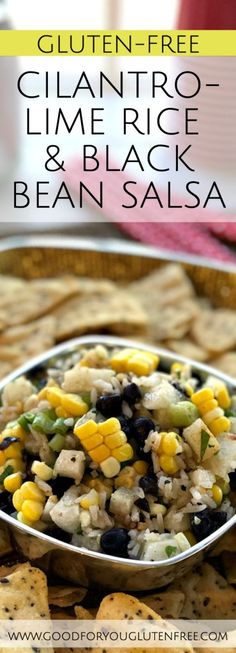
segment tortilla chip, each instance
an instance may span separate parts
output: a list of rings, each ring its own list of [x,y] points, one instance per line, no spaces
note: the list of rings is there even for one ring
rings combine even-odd
[[[56,320],[53,316],[49,315],[29,323],[25,325],[21,325],[7,328],[7,330],[0,334],[0,352],[2,345],[16,344],[20,345],[20,341],[24,341],[30,337],[39,338],[46,334],[51,336],[53,338],[55,334],[56,324]]]
[[[77,292],[77,282],[75,277],[68,276],[57,279],[42,279],[25,282],[24,286],[17,290],[13,302],[13,296],[9,294],[9,300],[5,299],[4,307],[0,302],[0,322],[5,324],[5,327],[24,324],[46,314],[63,301]]]
[[[236,590],[230,586],[228,582],[208,563],[204,563],[189,573],[183,578],[175,581],[171,586],[180,590],[185,594],[185,602],[179,618],[194,619],[233,619],[236,611]]]
[[[13,550],[10,538],[10,535],[8,530],[7,525],[2,522],[1,521],[0,528],[0,559],[4,556],[9,555]]]
[[[211,359],[210,363],[212,366],[217,368],[226,374],[236,379],[236,352],[234,351],[230,351],[217,358]]]
[[[47,580],[45,574],[40,570],[30,565],[29,563],[24,563],[11,573],[0,580],[0,619],[8,619],[12,617],[15,619],[38,619],[42,618],[49,619],[50,617],[48,603],[48,599]]]
[[[146,308],[152,307],[152,303],[154,302],[161,306],[177,304],[185,299],[193,297],[195,293],[193,286],[186,274],[181,265],[173,263],[162,266],[148,275],[132,283],[128,286],[129,290],[139,297]]]
[[[222,552],[227,551],[236,553],[236,526],[231,529],[219,540],[214,548],[210,551],[209,556],[214,557],[219,556]]]
[[[115,593],[107,596],[102,601],[98,610],[96,619],[105,621],[108,620],[148,620],[160,620],[161,618],[159,614],[136,598],[127,594],[121,593]],[[177,653],[183,653],[192,651],[191,647],[188,646],[184,647],[172,649],[168,648],[165,648],[166,653],[170,653],[174,651]],[[139,648],[139,653],[158,652],[164,650],[156,646],[155,649],[151,648]],[[103,653],[121,653],[125,649],[119,648],[102,648]],[[129,653],[133,653],[133,649],[126,648],[125,651]],[[101,652],[101,649],[94,649],[95,653]]]
[[[149,337],[158,341],[183,338],[189,331],[192,323],[199,311],[199,307],[196,301],[192,299],[187,299],[178,304],[168,305],[161,307],[153,305],[148,314],[149,321],[148,334]]]
[[[213,309],[211,310],[201,311],[193,324],[191,333],[193,338],[197,344],[204,348],[207,346],[208,351],[213,354],[222,353],[233,348],[236,344],[236,311],[228,309]]]
[[[149,607],[160,615],[164,619],[179,619],[185,600],[185,595],[182,591],[175,590],[169,591],[167,590],[162,592],[140,596],[139,598]]]
[[[236,552],[230,552],[228,551],[223,553],[221,560],[223,565],[224,570],[227,581],[231,584],[236,584]]]
[[[86,595],[87,591],[85,588],[79,587],[55,586],[49,586],[48,591],[48,597],[49,605],[52,605],[60,607],[65,607],[72,606],[82,601]]]
[[[66,302],[62,306],[55,310],[53,314],[56,318],[57,322],[57,340],[60,341],[78,335],[89,332],[94,332],[108,329],[116,333],[130,333],[136,330],[143,329],[147,323],[147,316],[137,301],[127,293],[116,289],[115,293],[111,292],[103,295],[93,295],[82,297],[76,297]]]
[[[90,620],[94,619],[94,615],[88,610],[86,609],[81,606],[75,606],[74,610],[76,619],[81,620]]]
[[[201,362],[205,362],[209,356],[208,352],[200,346],[195,344],[192,340],[185,338],[180,339],[182,340],[168,340],[165,342],[165,346],[175,352],[190,359]]]

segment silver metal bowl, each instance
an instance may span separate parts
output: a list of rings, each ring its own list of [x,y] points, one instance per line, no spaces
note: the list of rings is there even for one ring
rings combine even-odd
[[[54,573],[67,580],[87,586],[95,584],[115,590],[147,590],[163,586],[186,573],[195,565],[199,563],[207,552],[213,547],[220,538],[236,524],[236,515],[211,535],[188,550],[168,560],[156,562],[140,561],[119,558],[77,547],[57,540],[28,526],[22,524],[0,510],[0,518],[9,525],[17,547],[25,557],[33,561],[47,571]],[[31,360],[28,364],[24,365],[0,382],[0,393],[6,384],[31,370],[37,365],[45,362],[53,357],[72,352],[84,345],[94,346],[99,343],[104,344],[108,347],[121,346],[138,347],[158,354],[161,358],[161,367],[168,370],[171,364],[175,360],[191,364],[192,368],[204,379],[208,374],[212,373],[227,384],[231,391],[235,389],[235,383],[233,379],[206,365],[198,363],[162,349],[149,346],[121,338],[106,336],[87,336],[68,341]]]

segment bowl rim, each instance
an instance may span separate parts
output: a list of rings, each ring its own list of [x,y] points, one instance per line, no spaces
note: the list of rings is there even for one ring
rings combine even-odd
[[[67,351],[69,352],[81,346],[101,344],[110,347],[118,346],[133,348],[137,348],[158,354],[168,362],[178,361],[189,365],[203,374],[212,374],[226,383],[232,390],[236,388],[236,380],[212,367],[185,357],[163,348],[145,344],[139,341],[131,340],[114,336],[100,335],[93,334],[74,338],[66,341],[57,345],[43,353],[33,358],[0,380],[0,394],[8,383],[25,374],[36,366],[50,359]],[[19,522],[13,517],[5,513],[0,508],[0,519],[16,529],[45,542],[53,548],[57,546],[70,552],[107,562],[117,565],[117,564],[132,568],[141,568],[145,569],[154,568],[163,568],[180,563],[202,552],[211,546],[217,541],[236,524],[236,514],[231,517],[228,521],[206,538],[195,544],[185,551],[177,555],[164,560],[154,561],[149,561],[111,556],[107,554],[93,551],[84,547],[79,547],[75,545],[61,541],[31,527]]]

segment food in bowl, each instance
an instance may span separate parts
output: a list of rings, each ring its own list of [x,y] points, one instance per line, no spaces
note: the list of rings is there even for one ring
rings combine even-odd
[[[232,517],[235,511],[230,500],[230,484],[235,482],[236,456],[236,397],[224,382],[211,374],[203,379],[188,363],[173,362],[168,370],[166,362],[153,351],[132,346],[107,346],[100,344],[78,346],[75,351],[58,356],[5,385],[2,393],[0,451],[0,508],[20,522],[76,546],[118,557],[150,561],[157,561],[172,558],[210,535]]]

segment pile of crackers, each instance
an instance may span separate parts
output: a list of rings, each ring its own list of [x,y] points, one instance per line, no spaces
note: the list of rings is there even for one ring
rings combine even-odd
[[[198,361],[207,362],[236,378],[236,310],[213,308],[207,298],[198,297],[192,283],[181,265],[173,263],[164,265],[143,278],[128,284],[119,284],[107,279],[93,279],[69,275],[57,278],[27,280],[6,276],[0,276],[0,377],[3,378],[6,374],[34,356],[44,352],[55,344],[76,336],[95,333],[104,333],[133,338],[148,343],[161,346]]]
[[[12,547],[6,525],[2,524],[0,528],[0,555],[3,562],[0,566],[0,619],[58,619],[67,620],[72,618],[90,620],[156,619],[173,620],[180,619],[203,620],[234,620],[236,612],[236,528],[230,531],[217,545],[210,558],[184,576],[178,579],[165,588],[156,591],[140,593],[136,595],[117,592],[103,594],[99,598],[97,592],[64,581],[67,569],[62,570],[61,577],[49,579],[43,571],[27,562],[17,562],[11,566],[10,558]],[[181,648],[169,649],[179,653],[199,651],[204,653],[210,649],[192,649],[188,645]],[[86,653],[84,648],[70,649],[71,653]],[[222,652],[233,653],[236,649],[220,648]],[[103,648],[103,653],[112,653],[113,649]],[[148,653],[149,649],[141,648],[141,653]],[[155,651],[163,650],[156,646]],[[1,648],[1,653],[5,653],[5,649]],[[133,649],[124,649],[130,653]],[[97,653],[99,649],[92,649]],[[119,653],[120,649],[114,650]]]

